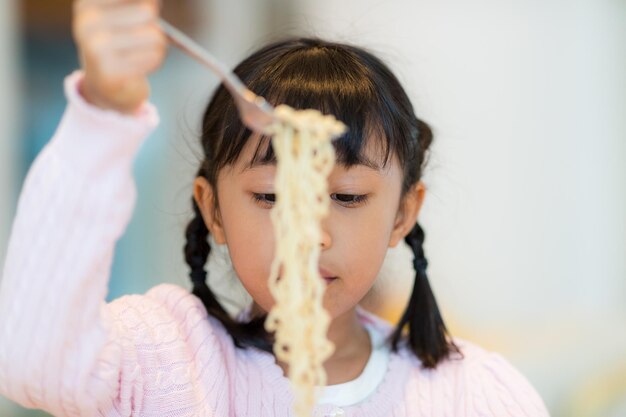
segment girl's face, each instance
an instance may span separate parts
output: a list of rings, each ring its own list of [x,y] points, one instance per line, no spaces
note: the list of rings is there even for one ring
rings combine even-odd
[[[356,305],[371,288],[380,269],[388,247],[394,247],[414,226],[424,197],[425,186],[420,182],[408,192],[401,203],[400,198],[402,179],[402,171],[395,156],[384,168],[380,169],[375,145],[364,148],[364,157],[373,162],[372,166],[356,165],[348,169],[336,164],[328,179],[331,202],[329,214],[322,222],[321,254],[319,264],[321,275],[334,277],[327,281],[324,306],[332,318],[338,317]],[[267,283],[274,254],[274,236],[270,213],[274,198],[274,178],[276,170],[275,164],[249,165],[259,141],[258,137],[251,137],[236,164],[224,167],[219,173],[217,183],[218,205],[215,209],[213,190],[205,178],[197,177],[194,183],[194,196],[209,229],[218,244],[227,244],[234,268],[242,283],[255,301],[264,310],[269,312],[274,302]]]

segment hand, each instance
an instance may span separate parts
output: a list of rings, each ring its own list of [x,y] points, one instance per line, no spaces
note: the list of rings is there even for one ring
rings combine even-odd
[[[165,58],[167,43],[166,39],[158,24],[159,8],[159,0],[78,0],[74,2],[73,25],[73,34],[78,48],[81,65],[85,75],[80,87],[80,92],[87,101],[101,108],[131,114],[148,98],[150,90],[147,75],[159,68]]]

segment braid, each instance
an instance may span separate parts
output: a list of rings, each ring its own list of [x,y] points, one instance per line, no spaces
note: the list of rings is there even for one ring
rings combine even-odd
[[[425,368],[435,368],[440,361],[444,359],[452,352],[460,352],[453,342],[447,340],[447,331],[427,278],[426,270],[428,263],[424,255],[423,244],[425,238],[423,228],[417,223],[406,237],[405,241],[413,251],[414,255],[413,264],[416,272],[416,276],[410,300],[396,328],[390,337],[393,350],[397,352],[398,344],[403,334],[404,327],[408,326],[408,343],[411,349],[421,361]]]
[[[208,242],[209,231],[205,224],[198,206],[192,197],[192,203],[195,215],[188,225],[185,232],[186,242],[184,249],[185,259],[191,270],[189,275],[193,284],[192,293],[202,301],[208,313],[220,321],[232,337],[235,345],[239,347],[253,346],[268,352],[272,351],[272,340],[270,335],[265,331],[264,326],[265,316],[256,318],[247,323],[239,323],[231,317],[219,302],[207,283],[207,274],[205,267],[211,248]]]
[[[193,284],[193,288],[192,293],[201,299],[210,313],[217,316],[227,316],[226,312],[220,304],[206,282],[207,273],[205,269],[205,265],[211,249],[208,240],[209,231],[204,222],[197,204],[193,198],[192,202],[195,215],[186,228],[186,243],[184,249],[185,255],[185,259],[191,270],[189,274]]]
[[[211,249],[207,239],[209,232],[203,220],[198,206],[193,198],[192,200],[195,216],[188,225],[185,232],[186,238],[186,244],[184,248],[186,262],[191,268],[190,276],[195,286],[206,282],[206,272],[204,268]]]

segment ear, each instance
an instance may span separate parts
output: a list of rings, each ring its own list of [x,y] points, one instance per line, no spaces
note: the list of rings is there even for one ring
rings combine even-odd
[[[409,189],[400,204],[391,235],[389,243],[389,247],[396,247],[398,243],[408,235],[417,222],[417,218],[425,197],[426,188],[424,182],[420,181]]]
[[[193,197],[200,210],[203,219],[210,233],[213,237],[216,243],[225,245],[226,241],[220,214],[215,201],[216,196],[212,187],[209,183],[206,178],[200,176],[195,178],[193,185]]]

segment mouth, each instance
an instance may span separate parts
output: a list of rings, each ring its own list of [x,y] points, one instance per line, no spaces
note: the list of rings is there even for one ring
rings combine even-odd
[[[333,274],[333,273],[320,267],[319,270],[320,275],[325,281],[327,285],[331,283],[337,279],[338,277]]]

